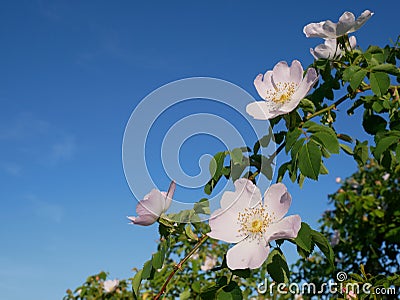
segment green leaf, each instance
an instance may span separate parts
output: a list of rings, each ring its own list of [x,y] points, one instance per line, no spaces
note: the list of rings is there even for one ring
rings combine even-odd
[[[342,140],[350,143],[354,141],[353,140],[351,136],[344,134],[338,134],[337,137]]]
[[[384,131],[386,129],[387,123],[385,119],[377,115],[372,114],[371,112],[365,111],[362,124],[365,131],[369,134],[374,135],[378,132],[380,131]]]
[[[373,152],[375,158],[379,159],[384,152],[392,145],[399,142],[399,138],[400,137],[391,135],[382,138],[377,142],[375,150]]]
[[[325,165],[322,163],[321,164],[320,174],[324,175],[329,174],[329,172]]]
[[[148,260],[148,261],[144,263],[141,275],[142,280],[143,279],[147,279],[151,277],[152,269],[153,269],[152,264],[152,260]]]
[[[339,149],[340,149],[338,140],[335,134],[329,133],[325,131],[320,131],[315,133],[310,137],[314,140],[319,144],[325,148],[331,153],[339,153]]]
[[[270,180],[272,180],[273,170],[272,165],[273,167],[273,160],[266,158],[268,157],[262,156],[261,157],[261,168],[260,170],[262,174]]]
[[[250,269],[235,269],[237,270],[232,270],[232,274],[242,278],[249,278],[251,276],[251,272]]]
[[[229,284],[221,288],[217,291],[216,298],[218,300],[242,300],[243,298],[242,292],[236,282],[232,281]]]
[[[191,224],[187,224],[185,227],[185,233],[188,238],[194,241],[197,241],[198,240],[198,236],[194,233],[192,229]]]
[[[312,240],[318,247],[322,252],[332,266],[334,266],[334,253],[332,248],[327,238],[321,233],[317,231],[313,230],[311,232]]]
[[[370,76],[370,83],[372,91],[378,96],[381,96],[386,93],[390,85],[390,80],[389,76],[385,73],[381,72],[377,72],[375,73],[371,73]]]
[[[356,144],[353,151],[354,154],[353,155],[354,158],[360,166],[363,166],[366,162],[368,158],[369,154],[368,149],[368,141],[360,142],[357,140],[356,139]]]
[[[231,159],[234,165],[235,164],[240,164],[242,161],[243,154],[241,149],[239,148],[234,148],[230,153]]]
[[[289,280],[290,274],[288,266],[285,258],[282,252],[278,249],[273,249],[270,253],[267,259],[267,270],[273,280],[279,283],[283,283],[281,282],[287,283]]]
[[[298,163],[300,171],[303,175],[312,179],[317,180],[320,171],[321,159],[322,154],[320,149],[314,141],[310,141],[304,145],[301,149],[299,153]]]
[[[386,73],[388,73],[394,75],[399,75],[399,67],[398,69],[395,65],[389,64],[382,64],[375,66],[371,68],[371,71],[377,72],[382,71]]]
[[[210,214],[210,211],[209,202],[207,198],[202,198],[199,202],[195,203],[194,204],[194,208],[193,206],[194,211],[198,214]]]
[[[343,144],[339,143],[341,144],[339,144],[341,149],[346,153],[350,155],[353,155],[354,153],[352,148],[347,145]]]
[[[363,80],[367,74],[367,70],[363,69],[362,69],[360,70],[359,70],[353,74],[350,80],[350,87],[353,89],[351,90],[356,90],[360,85]]]
[[[281,182],[283,178],[285,173],[287,172],[285,171],[288,171],[291,165],[290,162],[286,162],[284,163],[279,167],[278,172],[278,176],[277,181],[280,182]]]
[[[298,153],[303,146],[305,139],[306,138],[301,138],[295,142],[291,150],[291,156],[294,161],[298,154]]]
[[[295,128],[293,131],[288,131],[286,135],[286,140],[285,149],[286,153],[288,153],[297,140],[301,134],[302,132],[299,128]]]
[[[133,296],[135,300],[138,299],[139,299],[139,288],[141,283],[142,277],[142,270],[139,270],[135,275],[132,280],[132,286]]]
[[[343,75],[343,80],[349,82],[356,72],[360,71],[362,69],[358,66],[351,65],[344,70]]]
[[[306,98],[303,98],[300,102],[299,107],[305,112],[307,112],[314,113],[316,109],[314,103],[310,100]]]
[[[311,252],[312,246],[312,240],[311,233],[312,229],[310,227],[307,223],[302,222],[301,225],[301,227],[296,238],[294,240],[297,246],[309,253]]]
[[[225,158],[227,154],[225,151],[223,152],[219,152],[216,154],[214,156],[211,160],[210,162],[209,169],[211,176],[213,179],[218,181],[219,178],[222,174],[222,170]]]
[[[189,290],[184,290],[186,291],[181,292],[179,296],[179,300],[187,300],[191,298],[191,295]]]
[[[158,269],[162,268],[164,259],[164,254],[162,252],[158,251],[152,255],[152,264],[153,268],[157,270]]]

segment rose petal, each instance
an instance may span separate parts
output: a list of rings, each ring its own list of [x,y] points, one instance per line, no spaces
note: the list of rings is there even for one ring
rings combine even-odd
[[[282,82],[282,83],[291,81],[290,70],[289,66],[288,66],[287,62],[283,61],[281,61],[275,65],[272,72],[273,72],[272,77],[272,84],[276,86],[277,83]]]
[[[272,73],[272,71],[267,71],[264,76],[261,74],[260,74],[255,78],[254,83],[255,86],[258,93],[261,97],[261,98],[265,100],[267,96],[267,91],[270,90],[274,90],[274,88],[271,81]]]
[[[309,68],[306,73],[306,74],[295,93],[292,95],[292,99],[298,100],[298,102],[305,97],[318,80],[318,75],[315,69],[313,68]],[[289,108],[293,108],[289,105]]]
[[[153,214],[143,214],[137,217],[128,217],[129,220],[133,222],[132,223],[137,225],[148,226],[154,223],[155,223],[158,218],[158,216],[156,216]]]
[[[223,209],[216,209],[212,215],[209,220],[209,224],[211,231],[207,235],[212,238],[224,241],[228,243],[236,243],[241,241],[244,237],[239,234],[240,224],[238,221],[238,213]]]
[[[175,181],[171,181],[171,183],[167,192],[165,196],[165,206],[164,204],[163,212],[166,212],[170,206],[172,201],[173,196],[176,188],[176,184]]]
[[[267,258],[269,253],[269,245],[263,241],[259,241],[256,239],[247,238],[228,250],[226,257],[228,266],[230,270],[241,269],[247,269],[245,268],[255,269],[261,267],[264,262]]]
[[[278,115],[278,113],[277,106],[271,101],[258,101],[251,103],[246,106],[246,112],[254,118],[258,120],[265,120],[272,119]]]
[[[281,183],[277,183],[270,186],[264,195],[264,206],[266,206],[268,212],[273,215],[274,220],[277,221],[281,219],[288,211],[290,207],[292,199],[285,185]]]
[[[245,178],[240,178],[234,182],[235,190],[234,192],[225,192],[222,197],[220,202],[221,204],[221,208],[226,209],[237,212],[242,211],[246,208],[254,206],[261,202],[262,198],[261,197],[261,193],[258,187],[254,185],[252,181]]]
[[[293,60],[290,69],[290,81],[296,83],[294,84],[299,84],[301,81],[303,77],[303,69],[301,63],[297,60]]]
[[[243,235],[239,234],[240,224],[238,221],[239,212],[243,212],[247,208],[254,206],[261,202],[261,194],[259,188],[246,178],[242,178],[235,181],[235,191],[233,192],[228,191],[224,193],[220,201],[221,207],[212,214],[209,221],[211,231],[208,235],[213,238],[225,241],[231,243],[236,243],[243,239]]]
[[[317,23],[311,23],[307,25],[303,28],[303,31],[306,36],[307,37],[311,37],[330,38],[335,38],[336,36],[336,24],[329,20],[326,21]]]
[[[362,26],[363,26],[368,19],[373,16],[374,13],[368,10],[365,10],[357,19],[351,31],[347,32],[349,33],[353,32],[357,30]]]
[[[279,221],[280,222],[270,224],[267,228],[264,234],[264,239],[268,242],[279,239],[287,239],[296,238],[301,226],[301,219],[299,215],[292,215],[287,217],[286,217]]]
[[[355,17],[353,13],[349,12],[346,12],[342,14],[343,15],[339,18],[339,22],[337,23],[336,32],[336,36],[341,36],[346,34],[352,29],[355,24]]]
[[[148,214],[150,213],[155,215],[160,216],[163,211],[165,207],[165,199],[166,195],[159,191],[160,190],[153,189],[150,193],[145,196],[143,200],[139,201],[139,202],[136,208],[137,215]]]

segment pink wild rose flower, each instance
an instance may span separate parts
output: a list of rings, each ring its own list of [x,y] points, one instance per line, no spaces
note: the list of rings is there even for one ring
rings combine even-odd
[[[227,264],[230,269],[244,269],[248,268],[253,269],[259,268],[267,258],[270,250],[269,242],[274,240],[288,238],[296,238],[301,226],[301,219],[299,215],[293,215],[285,217],[291,204],[291,196],[288,192],[284,184],[280,183],[271,185],[264,195],[264,200],[263,202],[259,188],[253,184],[250,180],[243,178],[235,181],[235,192],[228,191],[224,193],[220,201],[221,207],[212,214],[209,223],[211,230],[208,234],[210,237],[230,243],[236,243],[236,245],[229,249],[227,253]]]

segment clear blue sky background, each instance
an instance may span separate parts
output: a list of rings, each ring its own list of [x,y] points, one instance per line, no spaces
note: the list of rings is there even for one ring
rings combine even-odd
[[[136,203],[124,178],[121,159],[121,145],[125,126],[132,111],[142,98],[158,87],[174,80],[195,76],[208,76],[224,79],[240,86],[256,97],[253,80],[257,74],[273,67],[277,61],[299,59],[305,66],[313,61],[308,49],[320,43],[320,39],[306,39],[301,30],[309,22],[330,19],[335,21],[346,9],[358,15],[367,8],[376,13],[356,35],[360,46],[364,48],[370,44],[384,45],[399,35],[397,23],[400,1],[250,1],[152,1],[145,4],[132,1],[27,1],[1,1],[0,18],[0,297],[7,300],[32,299],[50,300],[61,299],[67,288],[74,288],[89,276],[102,270],[110,272],[112,277],[125,278],[132,275],[131,268],[141,266],[154,250],[157,231],[155,225],[147,228],[128,226],[125,216],[134,214]],[[348,175],[355,170],[355,163],[343,156],[330,158],[327,164],[331,173],[317,183],[307,182],[302,190],[287,182],[294,200],[290,213],[300,213],[305,221],[316,227],[319,216],[327,207],[327,194],[336,191],[335,177]],[[343,132],[355,131],[359,138],[363,138],[358,114],[351,119],[340,113],[342,123],[337,127]]]

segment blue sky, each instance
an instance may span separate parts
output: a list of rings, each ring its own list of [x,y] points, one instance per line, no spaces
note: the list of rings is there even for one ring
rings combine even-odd
[[[0,241],[0,287],[3,299],[61,299],[67,288],[74,288],[89,276],[102,270],[110,272],[112,277],[125,278],[131,276],[131,267],[140,267],[156,247],[157,231],[155,225],[147,228],[128,226],[125,216],[134,214],[136,202],[124,178],[121,156],[122,140],[125,126],[133,109],[150,92],[171,81],[196,76],[204,76],[220,78],[238,85],[256,97],[253,80],[256,75],[273,67],[278,61],[298,59],[306,66],[313,61],[308,49],[320,43],[319,39],[306,39],[302,32],[303,26],[310,22],[328,19],[336,21],[346,9],[358,15],[366,8],[376,13],[356,35],[359,45],[363,48],[370,44],[385,45],[399,34],[394,24],[400,7],[399,1],[338,1],[332,2],[310,1],[254,1],[247,3],[240,1],[156,1],[145,3],[129,1],[2,1],[0,16],[1,57],[0,62]],[[326,163],[331,173],[317,183],[307,182],[302,190],[288,183],[294,202],[290,213],[299,213],[306,222],[314,225],[327,206],[326,195],[336,190],[335,177],[348,175],[355,170],[355,163],[341,155],[340,159],[333,157]],[[357,114],[350,119],[340,112],[342,123],[337,126],[343,132],[355,131],[359,138],[366,138],[352,120],[360,120]],[[189,144],[182,160],[191,159]]]

